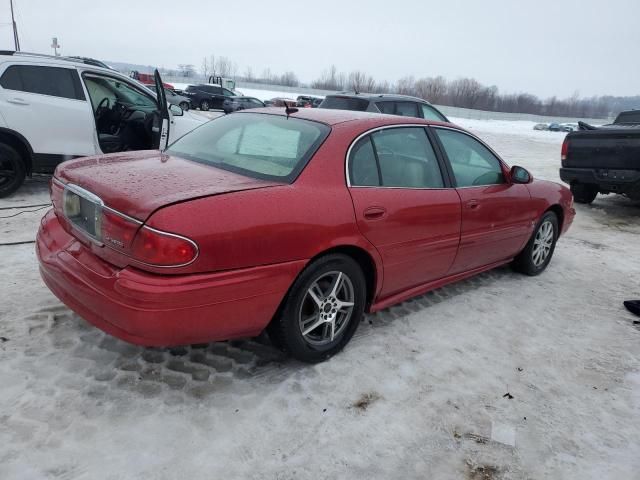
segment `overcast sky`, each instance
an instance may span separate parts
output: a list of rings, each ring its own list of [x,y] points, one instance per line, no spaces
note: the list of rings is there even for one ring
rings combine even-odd
[[[57,36],[64,55],[81,55],[106,60],[171,67],[181,63],[193,63],[199,70],[203,56],[213,54],[226,56],[237,62],[240,74],[250,65],[256,74],[269,67],[274,74],[292,69],[304,83],[316,78],[332,63],[341,71],[364,70],[380,80],[394,81],[403,76],[443,76],[449,79],[470,75],[486,85],[496,84],[502,92],[528,92],[543,96],[569,96],[577,90],[582,97],[597,94],[640,95],[640,0],[579,1],[517,0],[456,0],[434,1],[419,0],[351,1],[256,0],[252,1],[166,0],[14,0],[22,50],[51,53],[51,37]],[[8,0],[0,0],[0,48],[12,48]]]

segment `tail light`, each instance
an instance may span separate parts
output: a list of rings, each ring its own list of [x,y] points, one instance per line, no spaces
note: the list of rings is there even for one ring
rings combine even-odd
[[[565,136],[561,149],[561,163],[564,168],[567,159],[569,143],[569,141]]]
[[[198,254],[198,249],[196,243],[184,237],[160,231],[147,226],[142,226],[136,235],[131,246],[131,256],[138,260],[151,265],[164,267],[179,266],[186,265],[194,261]]]
[[[105,207],[103,213],[101,227],[101,240],[108,246],[142,263],[159,267],[174,267],[187,265],[194,261],[198,254],[198,247],[191,239],[174,234],[165,232],[143,225],[142,222]]]

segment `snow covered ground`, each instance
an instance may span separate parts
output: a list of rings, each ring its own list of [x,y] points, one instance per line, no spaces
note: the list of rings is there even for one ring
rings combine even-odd
[[[32,244],[3,246],[0,315],[0,479],[118,479],[231,478],[268,479],[380,478],[487,479],[640,479],[640,328],[622,306],[622,299],[640,297],[640,203],[601,195],[592,206],[577,205],[578,214],[571,230],[559,243],[549,269],[537,278],[524,277],[502,268],[439,290],[365,318],[346,351],[315,367],[290,361],[261,341],[247,340],[170,350],[138,348],[108,337],[68,311],[40,281]],[[528,167],[535,176],[557,180],[562,134],[532,131],[533,123],[453,120],[487,140],[508,162]],[[1,243],[32,240],[44,210],[0,219]],[[0,209],[48,202],[46,179],[35,178],[15,196],[0,201]],[[0,210],[4,217],[37,207]]]

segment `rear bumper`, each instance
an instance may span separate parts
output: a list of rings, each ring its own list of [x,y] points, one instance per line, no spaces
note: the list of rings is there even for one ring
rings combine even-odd
[[[591,168],[560,168],[560,177],[563,182],[570,184],[575,183],[597,185],[600,192],[607,193],[624,193],[637,192],[640,188],[640,170],[599,169]]]
[[[129,268],[120,269],[98,258],[62,228],[54,213],[50,211],[42,220],[36,242],[36,249],[43,281],[59,299],[79,315],[103,331],[130,343],[151,346],[167,346],[209,342],[259,334],[270,321],[289,287],[305,264],[305,260],[217,273],[182,275],[156,275]]]

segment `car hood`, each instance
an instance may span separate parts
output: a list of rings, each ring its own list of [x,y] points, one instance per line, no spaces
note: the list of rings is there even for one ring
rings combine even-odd
[[[282,185],[281,183],[256,179],[226,171],[216,167],[199,163],[153,150],[153,151],[130,152],[82,158],[65,162],[56,168],[55,177],[62,182],[76,185],[98,196],[109,207],[139,220],[144,221],[156,210],[165,206],[192,199],[238,191]]]

